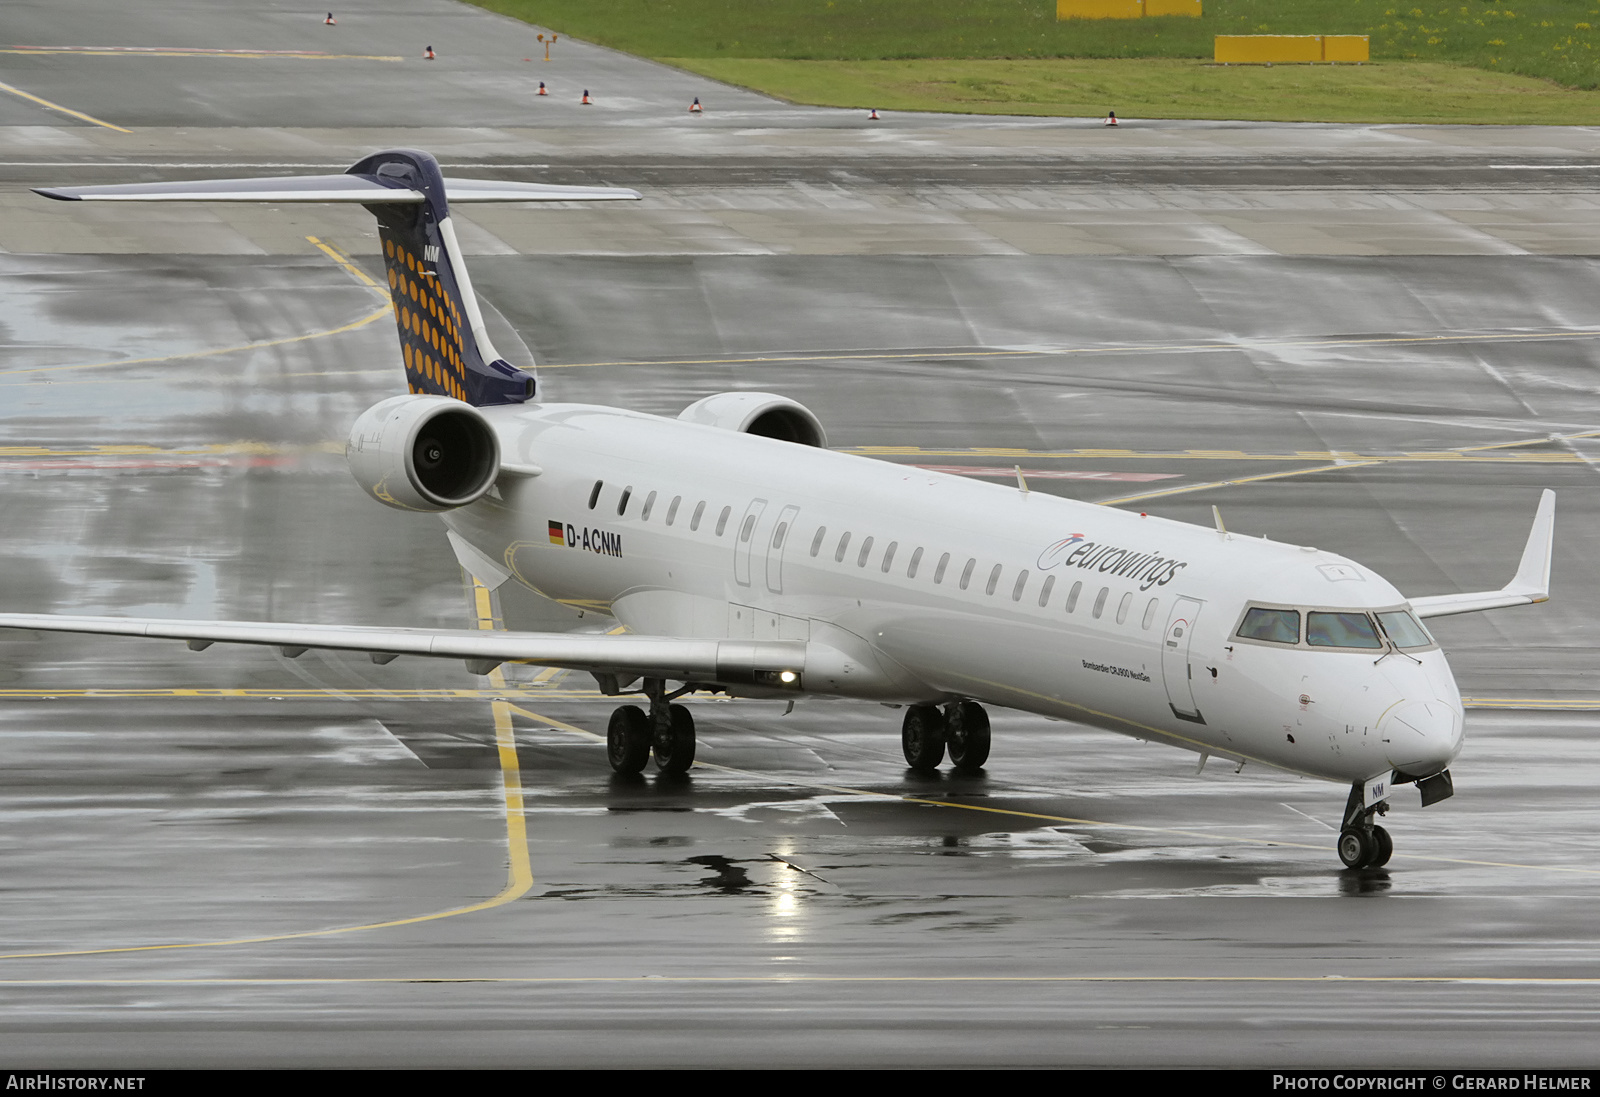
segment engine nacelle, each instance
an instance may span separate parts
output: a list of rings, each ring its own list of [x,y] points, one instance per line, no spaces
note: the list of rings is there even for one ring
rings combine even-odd
[[[470,504],[489,492],[499,472],[500,448],[494,431],[479,410],[458,400],[443,396],[415,394],[391,397],[369,408],[353,425],[345,454],[353,477],[373,498],[396,509],[430,512],[443,511]]]
[[[809,409],[787,397],[765,392],[725,392],[706,397],[688,406],[677,417],[682,420],[819,448],[826,448],[826,436],[821,423]]]

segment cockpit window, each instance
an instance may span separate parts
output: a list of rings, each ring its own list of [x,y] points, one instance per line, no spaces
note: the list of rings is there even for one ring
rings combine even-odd
[[[1237,633],[1242,638],[1289,644],[1299,643],[1300,623],[1300,614],[1295,610],[1252,608],[1248,612]]]
[[[1319,647],[1377,649],[1383,647],[1371,619],[1365,613],[1351,612],[1322,612],[1312,611],[1307,614],[1307,642],[1310,646]]]
[[[1395,645],[1403,649],[1430,646],[1435,642],[1422,623],[1407,610],[1380,612],[1377,615],[1384,631]]]

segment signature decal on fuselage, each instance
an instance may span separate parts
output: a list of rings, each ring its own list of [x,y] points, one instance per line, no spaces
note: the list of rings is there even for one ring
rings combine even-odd
[[[619,558],[623,556],[621,534],[595,528],[579,527],[554,520],[548,520],[548,537],[552,545],[574,548]]]
[[[1098,663],[1087,660],[1081,660],[1084,669],[1131,679],[1146,683],[1151,681],[1149,675],[1144,672],[1118,666]]]
[[[1188,563],[1164,557],[1158,553],[1144,553],[1086,540],[1084,534],[1076,533],[1049,546],[1038,555],[1037,566],[1041,571],[1060,566],[1095,570],[1139,581],[1139,591],[1146,591],[1155,586],[1163,586],[1170,582]]]

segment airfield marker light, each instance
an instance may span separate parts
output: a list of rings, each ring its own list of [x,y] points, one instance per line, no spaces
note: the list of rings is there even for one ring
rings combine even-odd
[[[430,44],[425,47],[424,58],[431,61],[436,57],[435,53]]]
[[[695,97],[688,111],[696,114],[704,112],[698,97]]]
[[[540,80],[537,94],[541,96],[547,95],[547,90],[544,82]]]
[[[869,113],[869,120],[880,120],[878,112],[874,107]]]
[[[328,12],[324,21],[325,25],[336,25],[336,21],[332,12]]]
[[[550,59],[549,53],[551,45],[558,39],[558,35],[552,34],[547,37],[542,33],[539,33],[535,39],[544,44],[544,61],[548,62]]]
[[[1110,127],[1117,127],[1119,123],[1114,111],[1110,111],[1104,123],[1105,126]]]
[[[592,105],[592,101],[589,94],[588,90],[584,89],[580,102],[580,105]]]

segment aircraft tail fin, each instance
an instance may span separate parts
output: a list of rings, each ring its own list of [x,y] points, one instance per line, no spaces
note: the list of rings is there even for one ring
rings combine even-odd
[[[165,201],[355,202],[364,205],[377,219],[408,385],[411,392],[449,396],[477,406],[526,402],[537,394],[535,376],[504,361],[491,343],[449,214],[449,202],[630,200],[642,197],[635,191],[619,188],[585,187],[444,178],[436,160],[424,151],[394,148],[366,157],[340,175],[132,184],[71,188],[39,188],[37,193],[60,200]]]

